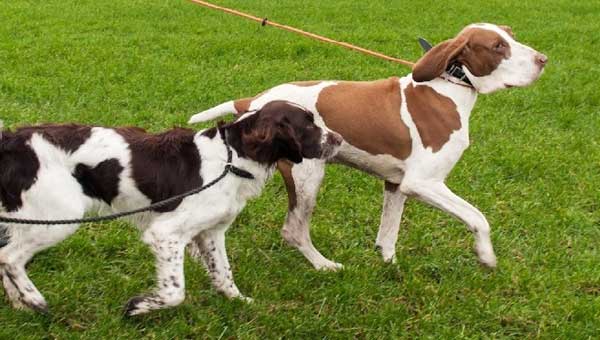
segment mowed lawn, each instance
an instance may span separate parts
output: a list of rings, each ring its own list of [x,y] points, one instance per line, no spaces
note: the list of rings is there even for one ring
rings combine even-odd
[[[284,186],[278,174],[260,197],[247,207],[228,234],[227,243],[235,278],[242,292],[256,299],[254,305],[225,299],[212,289],[202,266],[186,261],[187,299],[180,307],[130,319],[122,318],[122,307],[130,297],[149,290],[154,284],[154,259],[133,227],[122,222],[86,225],[70,239],[36,256],[29,266],[29,275],[51,305],[48,317],[11,309],[4,301],[0,306],[0,338],[321,338],[500,338],[507,337],[591,339],[600,337],[600,56],[600,4],[590,1],[452,1],[361,1],[229,0],[216,2],[274,20],[414,61],[422,54],[415,39],[420,35],[436,43],[455,35],[466,24],[483,21],[511,25],[518,39],[550,56],[546,72],[533,87],[480,96],[471,117],[471,147],[448,178],[449,186],[488,216],[499,262],[496,271],[481,268],[472,251],[473,237],[460,222],[418,202],[408,201],[397,246],[398,264],[384,264],[374,247],[381,208],[383,184],[369,175],[343,167],[329,166],[312,223],[312,239],[325,255],[346,265],[342,272],[317,272],[279,237],[287,206]],[[410,73],[407,68],[200,7],[183,0],[78,0],[20,1],[0,1],[0,116],[8,127],[45,122],[75,122],[110,126],[135,125],[155,131],[185,124],[190,115],[229,99],[249,96],[280,83],[297,80],[326,79],[368,80]]]

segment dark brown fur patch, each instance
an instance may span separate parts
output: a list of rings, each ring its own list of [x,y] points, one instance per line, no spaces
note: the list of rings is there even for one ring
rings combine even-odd
[[[51,143],[67,152],[73,153],[90,137],[92,128],[88,126],[73,124],[58,125],[52,124],[42,125],[22,128],[18,130],[18,134],[28,135],[30,136],[35,133],[39,133],[42,137]]]
[[[314,123],[314,117],[311,113],[299,107],[283,101],[272,101],[263,106],[258,112],[242,120],[232,123],[226,127],[228,142],[240,157],[248,158],[257,162],[270,165],[281,159],[286,159],[296,163],[301,162],[303,158],[319,158],[322,152],[320,143],[321,137],[321,130]]]
[[[424,147],[431,147],[434,152],[438,152],[449,139],[452,132],[461,129],[460,115],[457,111],[456,104],[449,98],[438,93],[429,86],[418,86],[414,87],[412,83],[405,88],[405,93],[408,110],[416,126],[422,141]]]
[[[154,203],[202,186],[202,180],[200,176],[200,156],[194,140],[195,131],[187,129],[178,128],[159,134],[149,134],[138,128],[120,128],[115,130],[128,142],[131,153],[132,176],[139,190]],[[180,200],[154,210],[160,212],[167,212],[176,209],[182,201]]]
[[[78,164],[75,169],[73,175],[82,186],[84,194],[90,197],[99,199],[110,205],[115,197],[119,195],[119,190],[120,174],[124,169],[117,159],[108,159],[101,162],[93,168],[84,164]]]
[[[388,79],[368,82],[343,82],[327,87],[320,92],[316,106],[318,111],[329,128],[341,134],[346,141],[355,147],[374,155],[387,154],[399,159],[406,159],[411,153],[411,139],[409,129],[400,117],[401,97],[401,92],[398,78],[393,77]]]
[[[214,128],[210,128],[202,132],[201,135],[204,136],[208,137],[209,139],[213,139],[217,134],[218,131],[216,127],[212,127]]]
[[[29,189],[35,183],[40,166],[40,163],[34,151],[27,143],[31,134],[18,131],[14,133],[8,132],[4,132],[0,141],[0,200],[5,209],[9,212],[18,210],[23,204],[21,196],[23,192]]]

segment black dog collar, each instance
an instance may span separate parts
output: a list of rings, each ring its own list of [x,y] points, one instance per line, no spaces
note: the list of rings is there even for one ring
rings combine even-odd
[[[456,78],[472,87],[473,87],[471,82],[462,69],[462,64],[455,62],[457,63],[450,64],[445,71],[451,76]],[[423,38],[418,38],[418,41],[422,49],[426,52],[432,49],[432,45],[428,41]]]
[[[225,145],[227,153],[227,162],[226,166],[228,169],[228,171],[239,177],[247,179],[254,179],[255,177],[251,173],[232,164],[232,157],[233,159],[231,148],[227,141],[225,128],[219,127],[218,128],[219,133]]]

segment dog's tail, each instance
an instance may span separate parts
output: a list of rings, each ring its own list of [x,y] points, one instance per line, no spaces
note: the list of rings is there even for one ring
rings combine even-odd
[[[188,123],[193,124],[207,121],[215,119],[230,113],[234,113],[236,114],[241,113],[236,108],[235,101],[228,101],[209,109],[202,112],[196,114],[191,117]]]

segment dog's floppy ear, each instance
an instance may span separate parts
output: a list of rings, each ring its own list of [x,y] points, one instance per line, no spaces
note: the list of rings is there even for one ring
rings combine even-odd
[[[413,68],[412,76],[414,80],[418,82],[429,81],[441,75],[445,71],[449,64],[457,58],[464,48],[468,41],[466,38],[461,37],[453,39],[447,40],[435,46],[430,50],[421,58],[418,61]]]
[[[300,142],[293,129],[290,124],[286,123],[278,123],[278,131],[276,139],[276,146],[278,149],[279,157],[287,159],[297,164],[302,162],[303,157],[302,154],[302,147]]]

